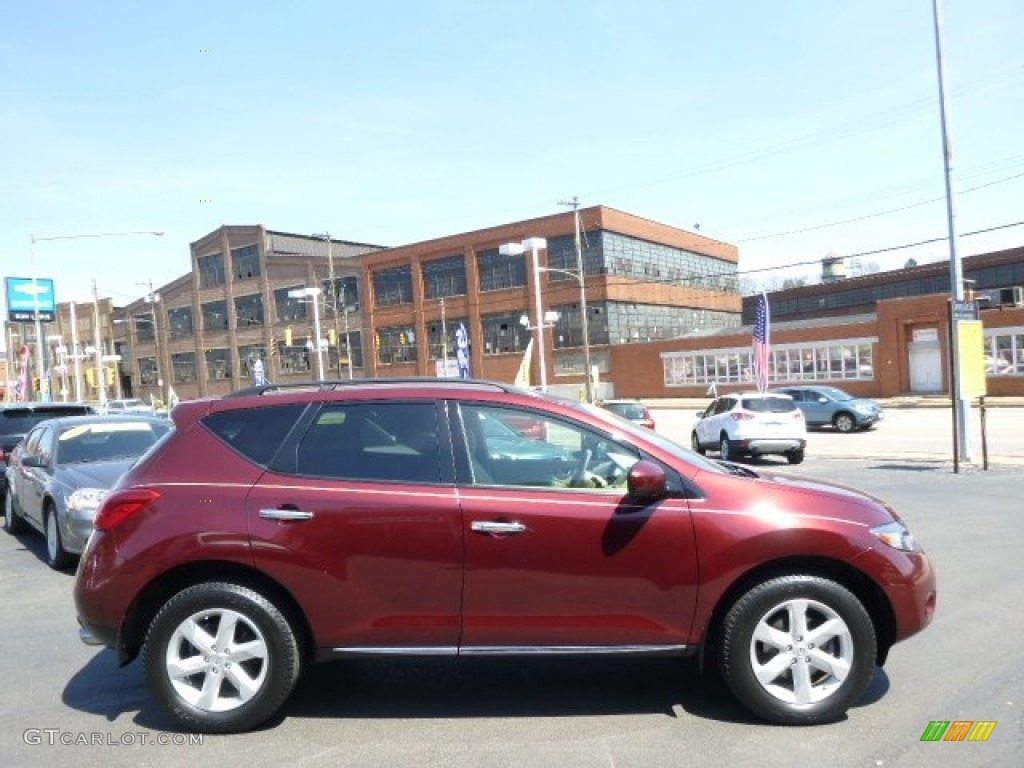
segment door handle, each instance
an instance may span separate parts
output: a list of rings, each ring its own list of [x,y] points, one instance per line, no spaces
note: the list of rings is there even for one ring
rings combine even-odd
[[[289,521],[305,521],[313,519],[314,513],[311,511],[305,511],[294,509],[261,509],[258,514],[260,518],[268,520]]]
[[[471,523],[471,529],[473,532],[489,534],[516,534],[526,532],[528,528],[523,523],[516,522],[475,521]]]

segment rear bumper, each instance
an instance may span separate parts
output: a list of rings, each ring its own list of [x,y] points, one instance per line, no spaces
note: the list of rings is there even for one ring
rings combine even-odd
[[[806,443],[806,439],[796,438],[752,438],[746,439],[730,440],[730,449],[739,452],[748,452],[756,455],[765,454],[784,454],[791,451],[804,450]]]

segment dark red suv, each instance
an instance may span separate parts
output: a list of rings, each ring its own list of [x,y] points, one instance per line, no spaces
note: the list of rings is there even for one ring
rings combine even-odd
[[[279,710],[305,666],[316,659],[374,655],[698,654],[716,659],[727,685],[747,708],[768,721],[801,724],[836,720],[860,697],[891,646],[928,625],[936,602],[931,562],[887,503],[851,489],[712,462],[664,438],[592,407],[492,383],[420,379],[341,382],[255,389],[224,398],[182,403],[172,412],[176,428],[124,476],[100,510],[78,571],[75,594],[83,641],[110,646],[125,664],[141,652],[150,688],[166,709],[186,728],[218,733],[253,728]],[[542,440],[525,437],[506,425],[518,421],[542,424]]]

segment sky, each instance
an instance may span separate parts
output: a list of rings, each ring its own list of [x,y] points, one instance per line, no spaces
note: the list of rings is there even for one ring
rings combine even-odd
[[[662,0],[438,0],[244,2],[169,0],[161,3],[0,0],[0,262],[4,276],[54,278],[57,301],[91,300],[93,289],[123,305],[190,270],[189,244],[223,224],[262,224],[270,229],[395,246],[557,213],[560,201],[577,195],[582,206],[603,205],[738,245],[741,275],[762,282],[821,272],[816,263],[827,254],[858,256],[861,269],[889,269],[949,257],[932,0],[788,0],[783,2]],[[941,0],[958,247],[961,256],[1024,245],[1024,4],[1019,0]]]

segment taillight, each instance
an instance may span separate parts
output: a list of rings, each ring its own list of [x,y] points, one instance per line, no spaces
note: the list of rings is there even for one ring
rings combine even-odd
[[[109,531],[118,526],[141,511],[150,504],[160,498],[160,494],[154,490],[146,489],[130,489],[113,493],[104,500],[96,515],[94,526],[97,530]]]
[[[736,421],[748,421],[753,420],[757,417],[753,414],[745,412],[733,412],[729,415]]]

